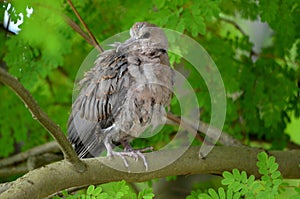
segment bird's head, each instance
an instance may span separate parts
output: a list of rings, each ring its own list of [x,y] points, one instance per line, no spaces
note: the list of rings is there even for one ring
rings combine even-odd
[[[154,25],[147,22],[137,22],[131,27],[130,31],[131,41],[138,41],[147,46],[151,48],[158,48],[162,49],[167,50],[168,46],[168,43],[167,38],[163,30]]]

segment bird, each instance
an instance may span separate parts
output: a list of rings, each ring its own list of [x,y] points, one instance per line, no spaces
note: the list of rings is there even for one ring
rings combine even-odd
[[[132,140],[138,137],[148,128],[154,128],[163,123],[166,117],[166,109],[169,105],[171,100],[174,83],[174,73],[170,65],[168,54],[168,41],[164,31],[153,24],[146,22],[137,22],[129,29],[130,37],[123,43],[118,42],[111,45],[113,48],[100,53],[91,69],[85,72],[84,76],[79,82],[79,94],[73,103],[67,126],[68,138],[77,154],[81,158],[87,158],[96,157],[106,150],[109,157],[118,156],[122,158],[126,167],[129,166],[125,157],[131,157],[137,160],[141,158],[147,171],[148,165],[142,149],[133,149],[130,144]],[[118,145],[123,145],[124,151],[116,151],[112,150]]]

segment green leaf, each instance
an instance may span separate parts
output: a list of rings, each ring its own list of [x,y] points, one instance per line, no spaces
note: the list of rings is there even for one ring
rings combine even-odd
[[[272,179],[276,179],[280,177],[281,177],[281,175],[280,171],[276,171],[272,173],[271,176]]]
[[[278,167],[278,164],[276,163],[272,163],[274,164],[270,165],[269,172],[271,173],[275,173],[273,172],[277,171]]]
[[[233,169],[233,171],[232,171],[234,179],[240,181],[241,179],[241,175],[238,169]]]
[[[142,190],[144,191],[139,192],[138,197],[138,199],[151,199],[155,196],[152,189],[151,188],[147,188],[147,189]]]
[[[218,190],[218,194],[220,199],[226,199],[226,196],[225,191],[223,187],[219,187]]]
[[[281,179],[277,179],[273,180],[273,182],[274,186],[278,186],[281,185],[282,181]]]
[[[234,181],[234,179],[232,178],[226,178],[228,179],[224,179],[220,182],[224,185],[229,185],[233,183]]]
[[[201,196],[202,194],[206,196],[203,197],[210,197],[206,194],[200,192],[202,191],[198,190],[195,190],[197,191],[192,191],[191,194],[186,197],[186,199],[199,199],[200,198],[200,194]]]
[[[98,195],[97,194],[97,199],[104,199],[108,198],[109,195],[106,193],[102,193]]]
[[[247,182],[248,187],[252,186],[252,184],[253,184],[255,180],[255,176],[254,175],[250,175]]]
[[[277,14],[280,7],[279,2],[278,0],[271,1],[263,0],[259,2],[260,7],[261,11],[261,12],[262,21],[273,22],[271,21],[275,20]]]
[[[265,175],[261,177],[262,180],[266,182],[271,182],[271,180],[270,176],[266,175]]]
[[[212,198],[213,199],[219,199],[219,197],[217,193],[214,189],[210,188],[209,190],[208,188],[208,192]]]
[[[233,193],[232,189],[228,189],[226,193],[227,193],[227,199],[232,199],[233,197]]]
[[[98,186],[93,192],[94,197],[95,196],[99,195],[102,191],[102,188]]]
[[[269,172],[267,168],[260,168],[259,171],[260,174],[264,175],[268,175]]]
[[[267,163],[267,165],[270,169],[275,163],[275,158],[276,157],[273,156],[269,157]]]
[[[240,199],[241,195],[239,192],[235,192],[237,193],[234,193],[233,198],[234,199]]]
[[[247,183],[247,179],[248,181],[247,177],[247,173],[244,171],[242,171],[241,174],[241,182],[243,183]]]
[[[268,159],[268,156],[266,152],[260,152],[257,156],[259,162],[264,163],[266,163]]]
[[[87,190],[87,195],[93,195],[94,189],[95,191],[95,186],[94,185],[90,185]]]
[[[212,199],[212,197],[207,194],[203,193],[202,193],[198,195],[197,199]],[[188,198],[187,197],[187,199],[188,199]]]
[[[235,180],[233,176],[234,175],[227,171],[224,171],[222,175],[223,175],[224,179],[222,179],[221,183],[224,185],[228,185],[232,184]]]
[[[163,8],[165,4],[165,0],[155,0],[153,1],[154,5],[158,8],[156,9],[160,9]]]
[[[231,185],[229,185],[233,191],[233,192],[237,192],[241,190],[243,187],[243,185],[238,182],[236,182],[232,183]]]
[[[62,191],[63,196],[68,196],[69,195],[67,191],[65,190]]]
[[[227,171],[224,171],[222,175],[223,175],[224,179],[233,179],[233,174]]]

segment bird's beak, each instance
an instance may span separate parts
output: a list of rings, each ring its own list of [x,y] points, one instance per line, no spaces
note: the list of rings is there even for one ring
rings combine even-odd
[[[122,44],[121,43],[118,47],[117,45],[116,52],[117,52],[121,49],[125,49],[129,46],[133,44],[131,43],[133,43],[137,40],[135,38],[131,38],[127,40]]]
[[[132,38],[131,38],[127,40],[126,40],[123,45],[123,47],[126,47],[131,45],[136,39]]]

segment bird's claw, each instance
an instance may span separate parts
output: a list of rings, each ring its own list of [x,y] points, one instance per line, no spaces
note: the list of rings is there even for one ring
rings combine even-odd
[[[125,157],[130,157],[134,159],[136,161],[138,161],[139,158],[141,158],[145,167],[146,171],[148,171],[148,164],[145,155],[141,152],[150,150],[150,147],[147,147],[147,149],[136,150],[132,150],[132,149],[121,152],[117,152],[113,151],[107,156],[111,157],[114,156],[118,156],[123,160],[125,168],[129,168],[129,166],[128,162]]]

